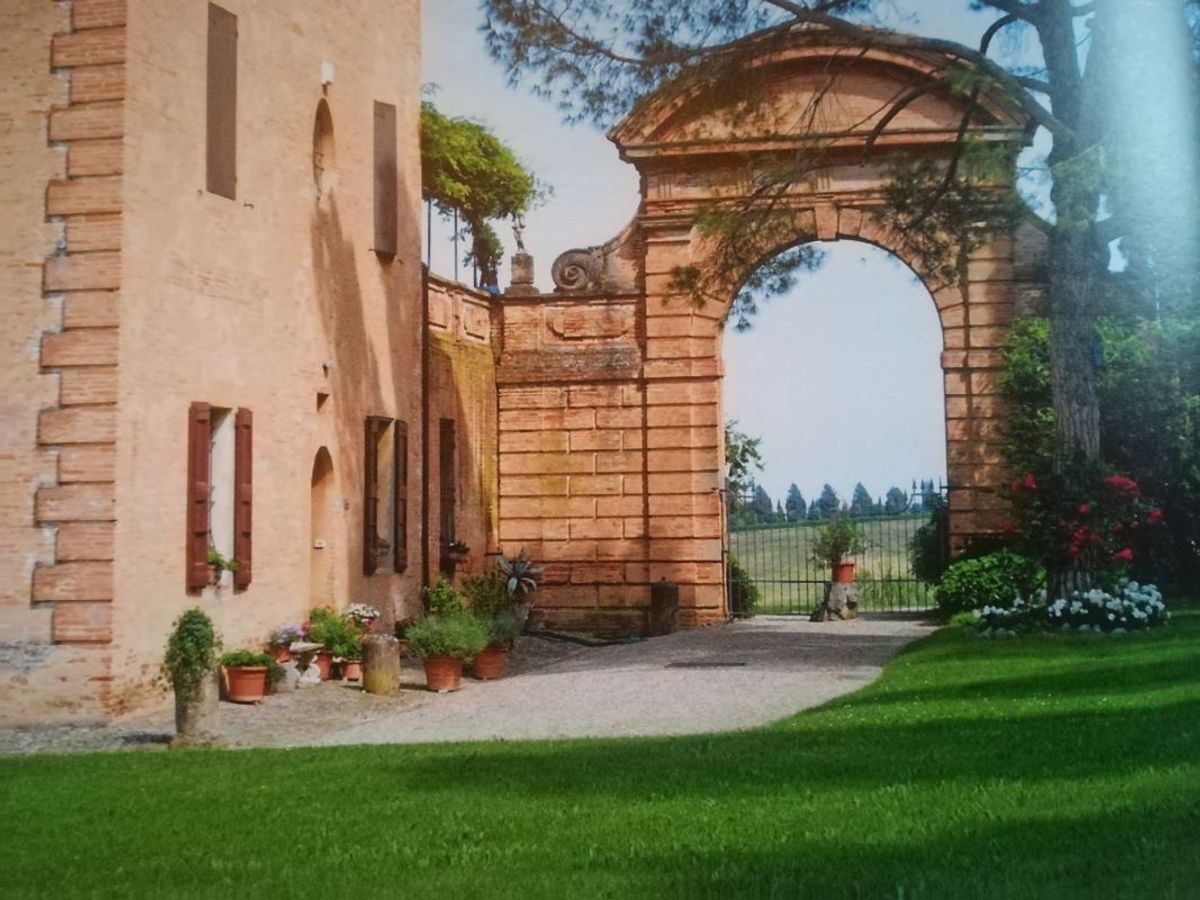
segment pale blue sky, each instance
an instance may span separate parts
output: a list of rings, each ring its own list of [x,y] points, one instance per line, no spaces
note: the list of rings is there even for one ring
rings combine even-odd
[[[810,500],[827,480],[847,499],[857,480],[878,496],[893,484],[907,489],[912,479],[945,475],[945,440],[940,366],[941,336],[931,299],[907,269],[865,243],[827,244],[828,260],[820,272],[801,276],[793,292],[767,305],[751,332],[726,336],[726,416],[739,420],[739,430],[762,437],[767,466],[759,481],[778,500],[794,480]],[[535,258],[538,286],[550,290],[549,265],[563,250],[602,243],[617,233],[635,213],[638,199],[636,172],[618,159],[615,147],[594,126],[565,126],[552,104],[520,88],[508,88],[504,74],[488,57],[477,28],[481,20],[476,0],[427,0],[423,5],[423,81],[438,85],[435,101],[446,114],[471,117],[488,125],[555,193],[548,202],[527,216],[526,245]],[[995,13],[970,13],[967,0],[897,0],[892,6],[911,15],[906,21],[898,12],[892,18],[893,27],[974,44]],[[432,269],[452,276],[453,257],[445,228],[435,226]],[[514,249],[507,229],[501,229],[508,254]],[[501,284],[508,284],[508,263],[501,268]],[[1001,41],[997,49],[1012,52],[1012,42]],[[461,280],[470,281],[470,271],[460,270]]]

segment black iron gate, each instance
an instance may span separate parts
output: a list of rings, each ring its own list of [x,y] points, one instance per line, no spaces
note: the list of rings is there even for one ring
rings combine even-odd
[[[831,575],[828,564],[813,559],[812,550],[825,519],[803,515],[790,522],[786,514],[755,508],[755,498],[726,495],[728,534],[725,551],[729,608],[735,616],[811,613],[821,602]],[[842,515],[856,524],[867,549],[855,556],[859,606],[862,611],[920,611],[934,606],[933,588],[917,575],[924,569],[940,570],[949,552],[948,515],[944,486],[919,494],[903,511],[889,514]]]

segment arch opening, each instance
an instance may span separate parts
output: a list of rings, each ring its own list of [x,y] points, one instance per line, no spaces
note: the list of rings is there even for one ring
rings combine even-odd
[[[334,537],[336,493],[333,462],[328,449],[322,445],[314,456],[311,478],[310,530],[309,535],[310,577],[309,604],[311,608],[333,603],[335,599],[335,544]]]

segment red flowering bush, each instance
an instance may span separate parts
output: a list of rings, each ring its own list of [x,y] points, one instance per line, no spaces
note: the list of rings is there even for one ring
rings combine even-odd
[[[1144,498],[1140,487],[1134,480],[1119,474],[1065,477],[1044,474],[1040,480],[1031,472],[1011,484],[1026,552],[1045,561],[1053,569],[1081,568],[1101,576],[1101,581],[1112,582],[1124,575],[1137,556],[1144,531],[1162,521],[1163,512]]]

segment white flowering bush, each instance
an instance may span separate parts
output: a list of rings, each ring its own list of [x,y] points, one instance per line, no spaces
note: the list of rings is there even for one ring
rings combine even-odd
[[[1134,581],[1123,580],[1118,585],[1115,595],[1098,589],[1083,592],[1077,591],[1069,598],[1060,598],[1046,608],[1047,624],[1066,630],[1086,632],[1125,632],[1145,629],[1166,623],[1170,617],[1160,592],[1154,584],[1141,585]]]
[[[1031,603],[1019,597],[1013,600],[1012,606],[986,605],[973,611],[974,625],[986,636],[1014,636],[1019,633],[1039,629],[1045,618],[1044,594]]]
[[[1049,604],[1045,590],[1041,591],[1031,600],[1017,599],[1011,607],[987,605],[973,611],[971,624],[983,635],[989,637],[1013,636],[1022,632],[1053,629],[1067,631],[1121,634],[1165,624],[1169,619],[1169,614],[1158,588],[1151,584],[1142,585],[1134,581],[1122,580],[1113,594],[1100,589],[1077,591],[1069,598],[1059,598]]]

